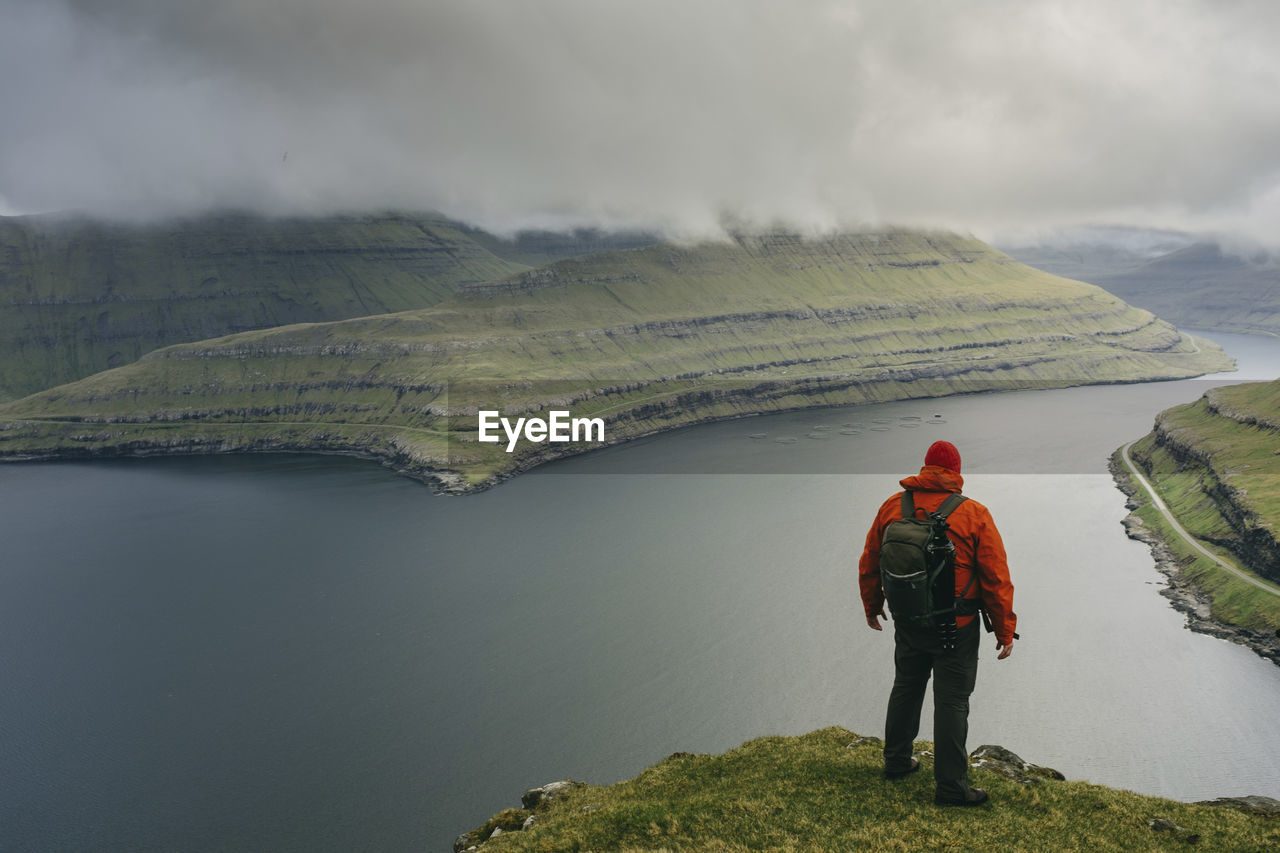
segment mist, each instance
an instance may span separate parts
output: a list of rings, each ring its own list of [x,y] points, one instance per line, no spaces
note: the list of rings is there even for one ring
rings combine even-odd
[[[681,236],[717,233],[727,223],[781,225],[817,231],[879,223],[951,228],[980,234],[1101,222],[1237,234],[1272,243],[1280,222],[1279,7],[1264,2],[848,2],[744,0],[471,2],[291,0],[1,0],[0,5],[0,108],[0,214],[72,209],[105,216],[155,218],[229,209],[285,214],[431,209],[502,232],[524,227],[641,227]]]

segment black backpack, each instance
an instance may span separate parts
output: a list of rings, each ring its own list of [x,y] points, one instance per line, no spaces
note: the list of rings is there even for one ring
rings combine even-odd
[[[947,517],[968,498],[959,494],[951,494],[936,511],[923,519],[917,517],[911,490],[905,490],[901,499],[903,518],[888,525],[881,540],[880,565],[883,590],[894,621],[919,628],[937,628],[944,650],[954,649],[956,635],[955,548],[947,533]]]

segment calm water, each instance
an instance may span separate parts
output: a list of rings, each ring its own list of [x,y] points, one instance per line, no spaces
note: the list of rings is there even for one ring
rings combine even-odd
[[[775,416],[698,427],[556,463],[477,496],[446,499],[364,462],[304,457],[224,458],[0,467],[0,674],[0,848],[127,850],[438,850],[534,785],[569,776],[603,784],[625,778],[674,751],[720,751],[762,734],[799,733],[834,724],[879,735],[891,672],[891,638],[863,626],[854,568],[873,511],[936,438],[953,440],[963,450],[968,493],[992,507],[1011,554],[1023,639],[1004,663],[985,649],[973,705],[970,746],[995,742],[1074,777],[1182,799],[1251,793],[1280,796],[1280,669],[1240,647],[1191,633],[1162,597],[1147,549],[1123,536],[1124,500],[1104,470],[1111,449],[1146,432],[1158,409],[1195,399],[1209,381],[998,394]],[[1280,341],[1214,335],[1244,359],[1243,379],[1280,376]]]

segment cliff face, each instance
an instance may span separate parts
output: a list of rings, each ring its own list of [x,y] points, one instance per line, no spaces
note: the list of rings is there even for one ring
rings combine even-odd
[[[549,459],[596,445],[521,442],[513,454],[477,440],[477,410],[494,409],[512,417],[570,408],[575,416],[601,417],[609,443],[693,422],[777,410],[987,390],[1180,377],[1221,369],[1230,363],[1222,353],[1094,287],[1032,270],[975,240],[950,235],[886,232],[807,241],[788,234],[756,235],[703,246],[657,245],[580,257],[488,282],[461,285],[455,295],[430,309],[240,334],[155,351],[138,362],[0,407],[0,457],[258,448],[266,446],[365,453],[455,492],[488,484]]]
[[[1133,496],[1129,506],[1135,513],[1124,521],[1131,537],[1150,543],[1159,569],[1170,578],[1170,586],[1161,592],[1187,617],[1190,628],[1241,643],[1280,663],[1280,548],[1275,529],[1280,517],[1280,430],[1276,417],[1280,400],[1280,382],[1244,384],[1213,389],[1197,402],[1168,410],[1158,415],[1153,432],[1132,445],[1130,457],[1156,489],[1180,525],[1199,542],[1190,544],[1125,476],[1114,459],[1120,487]],[[1219,551],[1215,559],[1203,552],[1204,544]]]
[[[1176,493],[1187,528],[1200,538],[1228,550],[1255,574],[1280,583],[1280,540],[1276,533],[1280,515],[1280,503],[1276,490],[1280,476],[1280,382],[1243,384],[1212,389],[1195,403],[1168,410],[1158,415],[1152,435],[1135,447],[1134,459],[1160,484],[1165,484]]]
[[[64,216],[0,217],[0,400],[11,399],[136,360],[154,348],[249,330],[302,322],[321,322],[430,306],[450,296],[461,282],[487,280],[524,269],[526,265],[498,257],[458,225],[436,216],[293,219],[222,216],[158,225],[120,225]],[[498,249],[503,243],[486,234],[484,239]]]
[[[1134,482],[1122,457],[1122,451],[1116,451],[1111,460],[1111,469],[1121,490],[1129,496],[1128,507],[1132,512],[1122,521],[1128,537],[1149,545],[1157,570],[1167,577],[1168,585],[1159,591],[1173,607],[1187,617],[1186,626],[1191,630],[1244,645],[1263,657],[1280,665],[1280,604],[1257,599],[1257,594],[1240,602],[1241,589],[1252,594],[1256,589],[1241,585],[1222,572],[1185,542],[1179,533],[1166,523],[1151,503],[1146,491]]]

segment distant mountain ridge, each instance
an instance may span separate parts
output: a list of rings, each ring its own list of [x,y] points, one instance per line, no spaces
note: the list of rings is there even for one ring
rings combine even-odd
[[[1116,226],[1099,226],[1070,229],[1047,235],[1038,243],[1023,240],[1008,244],[998,241],[994,244],[1015,259],[1034,267],[1063,277],[1092,283],[1095,276],[1111,275],[1136,269],[1153,260],[1199,242],[1195,236],[1183,232]]]
[[[1094,282],[1131,303],[1145,308],[1177,325],[1239,333],[1280,334],[1280,263],[1267,255],[1251,259],[1227,253],[1214,243],[1197,243],[1150,261],[1135,269],[1097,277]]]
[[[1054,274],[1095,284],[1136,306],[1141,307],[1178,326],[1237,333],[1280,335],[1280,260],[1262,251],[1249,257],[1224,251],[1218,243],[1194,239],[1189,235],[1155,234],[1139,249],[1126,247],[1122,238],[1110,243],[1100,234],[1098,241],[1008,248],[1007,252],[1018,260]]]
[[[1224,369],[1231,361],[1210,343],[1197,341],[1097,288],[1030,269],[975,239],[946,234],[886,231],[808,240],[786,233],[751,234],[691,247],[664,243],[567,259],[486,282],[459,284],[453,297],[422,310],[250,332],[157,350],[137,362],[0,406],[0,456],[9,458],[275,450],[347,452],[370,456],[450,492],[482,488],[549,459],[589,448],[522,442],[514,453],[477,440],[477,411],[490,408],[515,416],[542,416],[554,408],[605,420],[609,443],[700,421],[780,410],[978,391],[1181,377]]]

